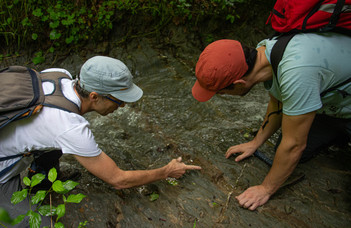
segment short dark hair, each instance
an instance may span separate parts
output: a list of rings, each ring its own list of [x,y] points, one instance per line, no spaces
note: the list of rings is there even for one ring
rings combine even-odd
[[[244,52],[245,57],[247,65],[248,65],[248,69],[246,73],[243,75],[248,75],[246,74],[250,73],[254,66],[256,60],[257,54],[257,50],[255,48],[251,48],[246,46],[242,44],[242,48]]]
[[[83,97],[84,98],[90,97],[89,96],[90,92],[84,89],[80,86],[79,80],[78,79],[75,83],[75,88],[79,96]]]

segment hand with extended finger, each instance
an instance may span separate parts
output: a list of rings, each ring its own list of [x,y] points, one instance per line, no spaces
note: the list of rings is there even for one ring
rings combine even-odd
[[[186,165],[186,164],[182,162],[182,158],[180,157],[176,158],[178,159],[174,159],[166,165],[167,171],[166,173],[168,174],[167,177],[179,178],[188,170],[201,170],[201,168],[200,166],[190,165]]]
[[[241,206],[250,210],[254,210],[258,207],[261,206],[267,202],[271,196],[263,185],[257,185],[259,186],[254,186],[249,188],[241,194],[239,196],[235,196]]]
[[[226,158],[228,158],[231,156],[235,154],[242,154],[235,158],[236,163],[242,160],[247,157],[251,156],[257,149],[258,147],[253,143],[255,142],[251,141],[250,142],[237,145],[230,147],[225,154]]]

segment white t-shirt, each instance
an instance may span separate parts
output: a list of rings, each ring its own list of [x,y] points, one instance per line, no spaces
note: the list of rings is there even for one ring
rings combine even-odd
[[[88,121],[80,115],[55,108],[47,107],[43,107],[39,113],[23,120],[16,121],[1,129],[0,134],[0,157],[5,157],[35,150],[49,151],[55,149],[61,149],[64,154],[73,154],[81,156],[90,157],[96,156],[100,154],[101,150],[98,146],[90,129]],[[20,160],[13,168],[4,175],[0,177],[0,183],[4,183],[14,176],[18,174],[30,165],[33,159],[32,156],[23,158],[16,158],[0,162],[0,172],[7,167],[19,160]],[[81,103],[73,88],[74,81],[67,79],[62,79],[62,90],[64,95],[80,107]],[[49,84],[43,84],[44,94],[50,93],[53,87]],[[71,77],[71,75],[66,70],[54,68],[45,71],[57,71],[65,73]]]

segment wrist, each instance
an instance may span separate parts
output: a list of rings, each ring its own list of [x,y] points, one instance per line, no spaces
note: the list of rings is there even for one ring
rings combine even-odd
[[[160,169],[161,174],[160,175],[162,179],[166,179],[169,175],[170,171],[169,166],[169,164],[166,165],[161,168]]]
[[[271,196],[272,195],[279,189],[280,185],[276,185],[267,183],[265,183],[265,180],[261,185],[265,190],[267,194]]]

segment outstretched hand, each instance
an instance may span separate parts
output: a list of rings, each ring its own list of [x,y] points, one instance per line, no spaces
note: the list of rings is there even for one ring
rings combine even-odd
[[[228,158],[233,155],[236,154],[240,153],[242,155],[237,156],[235,159],[236,162],[238,162],[242,160],[247,157],[251,156],[257,149],[257,147],[251,142],[246,143],[238,145],[233,146],[228,149],[225,155],[226,158]]]
[[[182,158],[180,157],[176,158],[178,159],[173,159],[172,161],[167,164],[167,169],[168,177],[179,178],[188,170],[201,170],[201,168],[200,166],[190,165],[186,165],[186,164],[182,162]]]

